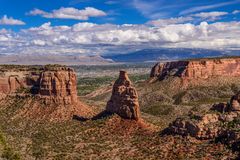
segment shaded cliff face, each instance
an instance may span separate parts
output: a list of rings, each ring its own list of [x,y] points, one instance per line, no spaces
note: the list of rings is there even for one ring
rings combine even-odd
[[[0,92],[5,94],[9,94],[17,92],[19,89],[24,88],[31,88],[38,85],[39,73],[26,71],[7,71],[3,72],[0,72]]]
[[[181,61],[162,63],[159,63],[154,66],[151,71],[150,77],[155,78],[157,78],[161,80],[168,78],[170,76],[176,76],[181,78],[184,80],[203,79],[207,79],[212,77],[225,76],[236,77],[240,76],[240,58],[222,58],[218,59],[201,59],[197,60]]]
[[[139,107],[138,96],[136,90],[132,85],[130,80],[128,77],[127,73],[124,71],[120,71],[120,73],[119,77],[114,84],[111,98],[108,102],[107,105],[106,110],[110,112],[118,114],[121,117],[125,119],[128,119],[139,120],[140,116],[140,111]]]

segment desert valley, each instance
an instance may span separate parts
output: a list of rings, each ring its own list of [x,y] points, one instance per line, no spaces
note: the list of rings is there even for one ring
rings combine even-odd
[[[178,0],[45,0],[0,0],[0,160],[240,160],[240,0]]]
[[[237,159],[239,155],[239,129],[240,97],[239,93],[240,59],[236,57],[228,57],[224,58],[216,58],[194,59],[153,64],[146,72],[133,73],[128,75],[127,70],[121,70],[117,66],[118,73],[108,77],[106,75],[77,78],[77,73],[71,68],[60,65],[33,66],[1,65],[0,90],[1,95],[0,112],[1,127],[0,144],[0,153],[2,158],[9,159]],[[139,71],[143,71],[142,65]],[[100,85],[93,84],[100,83]]]

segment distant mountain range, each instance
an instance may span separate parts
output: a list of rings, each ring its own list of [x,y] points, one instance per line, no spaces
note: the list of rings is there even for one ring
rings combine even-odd
[[[168,61],[173,60],[188,59],[212,57],[233,56],[240,56],[240,50],[220,50],[198,49],[174,48],[162,48],[158,49],[146,49],[134,52],[123,54],[111,54],[100,56],[86,56],[79,54],[79,55],[47,54],[22,54],[10,55],[0,54],[0,64],[15,64],[36,65],[52,64],[75,65],[101,65],[115,63],[140,63],[147,62]]]
[[[176,48],[162,48],[160,49],[146,49],[130,53],[125,54],[121,54],[109,55],[103,56],[103,58],[110,59],[111,59],[116,62],[147,62],[162,61],[173,60],[186,59],[201,58],[212,57],[231,56],[238,56],[240,55],[240,51],[239,50],[227,51],[216,50],[202,49],[196,49]]]
[[[34,65],[38,65],[53,64],[72,65],[97,65],[113,63],[113,61],[108,59],[105,59],[100,56],[89,56],[75,55],[71,55],[49,54],[32,54],[10,55],[6,55],[0,54],[0,64],[15,64]]]

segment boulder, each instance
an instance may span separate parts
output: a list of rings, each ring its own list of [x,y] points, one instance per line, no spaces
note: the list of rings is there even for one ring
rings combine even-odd
[[[219,122],[219,116],[216,114],[207,114],[203,116],[202,116],[198,119],[179,119],[181,118],[176,119],[173,123],[171,123],[168,129],[167,128],[168,132],[185,136],[189,135],[196,138],[201,139],[210,139],[218,136],[219,132],[219,128],[214,125]]]
[[[217,111],[221,113],[228,112],[230,108],[228,104],[226,103],[220,103],[218,104],[214,104],[211,108],[211,110],[213,110]]]
[[[116,113],[117,114],[121,117],[125,119],[139,120],[140,116],[140,112],[138,98],[137,92],[135,88],[133,87],[131,82],[129,78],[128,77],[127,72],[124,71],[120,71],[120,73],[119,77],[115,82],[113,86],[112,94],[111,98],[108,102],[107,105],[106,110],[112,113]]]
[[[214,111],[218,111],[218,113],[208,113],[210,112],[205,113],[200,116],[193,113],[189,114],[188,117],[182,118],[177,118],[174,122],[170,124],[166,131],[171,134],[177,134],[186,136],[189,135],[196,138],[201,139],[210,139],[218,137],[225,136],[229,131],[230,130],[224,128],[222,124],[226,124],[229,122],[234,122],[231,124],[235,124],[234,120],[238,117],[239,117],[240,105],[240,92],[239,92],[231,98],[230,103],[223,103],[215,104],[209,109]]]
[[[240,93],[239,91],[236,95],[232,96],[231,100],[230,101],[230,110],[233,111],[240,111]]]

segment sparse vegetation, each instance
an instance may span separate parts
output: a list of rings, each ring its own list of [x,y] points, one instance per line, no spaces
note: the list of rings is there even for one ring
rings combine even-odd
[[[166,105],[156,104],[157,105],[150,106],[143,109],[143,111],[149,114],[156,116],[159,116],[166,115],[164,116],[172,114],[173,110],[174,110],[174,106],[170,105]]]
[[[0,158],[2,158],[8,160],[20,160],[20,156],[19,154],[14,152],[12,148],[9,147],[6,141],[5,137],[0,129]]]
[[[101,87],[108,85],[110,85],[115,81],[117,77],[109,76],[105,76],[101,77],[89,77],[79,78],[78,81],[78,95],[83,96],[88,94],[96,90]],[[147,80],[148,76],[148,74],[145,74],[141,75],[130,75],[129,78],[130,78],[132,82],[136,83],[138,82]]]
[[[179,90],[177,85],[169,83],[173,79],[162,83],[149,84],[143,83],[148,77],[148,72],[138,74],[130,74],[130,78],[136,87],[139,93],[142,115],[143,119],[154,126],[149,130],[138,128],[127,121],[121,121],[116,115],[106,118],[90,121],[92,120],[82,122],[74,120],[65,122],[58,122],[54,123],[41,121],[32,121],[18,115],[26,103],[25,99],[19,98],[8,97],[7,104],[0,101],[0,128],[2,128],[2,133],[0,133],[0,155],[7,159],[18,159],[23,157],[23,159],[59,159],[63,160],[88,159],[132,159],[162,159],[222,159],[226,157],[231,158],[236,158],[238,154],[233,152],[223,144],[216,144],[209,141],[199,141],[190,137],[186,137],[166,135],[163,136],[159,134],[163,129],[177,117],[186,115],[190,111],[199,112],[203,112],[205,108],[199,105],[206,104],[206,108],[210,107],[212,103],[226,102],[235,91],[238,85],[234,84],[212,88],[208,87],[193,87],[187,90]],[[78,84],[78,89],[79,95],[83,96],[111,84],[116,79],[116,75],[112,75],[110,71],[108,75],[101,75],[101,70],[97,76],[86,76],[79,79]],[[92,108],[97,114],[105,108],[109,93],[103,93],[88,99],[87,96],[83,98]],[[230,128],[238,126],[238,122],[233,122],[233,124],[223,124]],[[190,118],[194,120],[198,120],[198,116],[193,114]],[[20,89],[19,92],[28,92],[28,90]]]
[[[37,65],[32,66],[22,65],[17,65],[5,64],[5,65],[3,64],[1,65],[0,66],[0,72],[11,71],[30,71],[28,70],[34,71],[38,71],[43,69],[43,66]]]
[[[90,93],[102,86],[105,85],[111,84],[114,81],[115,77],[111,77],[103,76],[105,77],[101,77],[91,78],[92,77],[80,78],[78,80],[78,95],[82,96]]]

